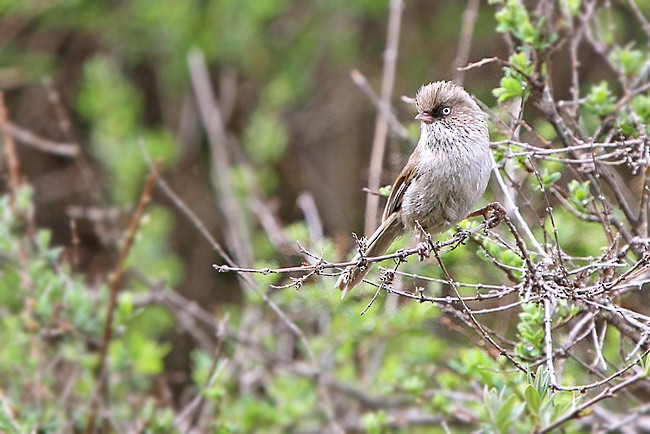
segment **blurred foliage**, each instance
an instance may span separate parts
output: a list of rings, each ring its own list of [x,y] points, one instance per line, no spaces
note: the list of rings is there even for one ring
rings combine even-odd
[[[260,273],[251,276],[257,287],[303,330],[323,372],[312,372],[307,349],[256,293],[246,290],[240,304],[170,306],[160,302],[160,292],[174,292],[191,276],[190,265],[176,249],[174,230],[195,231],[170,205],[159,201],[150,206],[125,264],[128,270],[115,310],[114,336],[108,347],[108,407],[102,410],[109,432],[183,432],[180,417],[193,402],[204,433],[318,432],[330,423],[323,388],[331,390],[333,410],[355,430],[369,432],[445,432],[438,422],[448,419],[456,432],[525,433],[549,426],[583,401],[579,395],[549,388],[549,373],[541,366],[535,374],[518,372],[480,339],[445,315],[444,307],[382,294],[361,317],[376,288],[367,286],[342,303],[330,277],[317,276],[299,285],[301,290],[272,288],[291,283],[291,277]],[[344,75],[359,62],[379,63],[388,2],[371,0],[296,2],[287,0],[158,2],[135,0],[121,2],[0,0],[2,19],[30,27],[0,47],[1,68],[18,69],[24,86],[47,75],[77,80],[67,102],[82,131],[84,150],[100,173],[106,204],[127,210],[137,202],[148,169],[143,148],[167,170],[187,165],[185,151],[177,142],[183,102],[191,87],[186,57],[191,48],[200,48],[214,72],[236,70],[240,93],[228,123],[234,159],[230,175],[239,205],[281,197],[287,161],[293,156],[291,116],[328,91],[323,76]],[[95,374],[109,294],[108,284],[125,231],[105,246],[111,260],[101,271],[80,269],[71,258],[72,247],[52,244],[53,229],[37,227],[34,216],[40,204],[28,183],[0,198],[0,432],[82,432],[89,415],[90,402],[100,394]],[[539,57],[557,43],[562,28],[553,29],[518,0],[504,0],[481,8],[475,38],[485,42],[497,32],[508,35],[516,48],[493,83],[484,80],[477,92],[491,93],[498,104],[531,98],[531,76],[550,74]],[[604,79],[579,90],[586,128],[592,134],[610,116],[625,136],[636,137],[650,121],[650,95],[633,95],[630,106],[618,107],[618,90]],[[446,266],[466,283],[497,282],[503,278],[495,263],[511,268],[510,279],[521,279],[524,260],[498,242],[488,239],[444,253]],[[491,315],[486,323],[514,341],[518,359],[528,361],[544,356],[544,313],[539,303],[527,301],[518,309]],[[596,200],[591,182],[574,180],[562,164],[542,163],[518,188],[536,198],[549,188],[566,188],[566,201],[579,213],[586,213]],[[576,220],[565,207],[553,213],[566,254],[598,257],[607,241],[599,225]],[[405,35],[418,42],[457,41],[460,5],[448,5],[451,11],[423,19],[424,32]],[[295,252],[280,256],[276,241],[250,219],[256,269],[274,268],[304,259]],[[170,335],[194,332],[208,336],[211,346],[192,340],[182,391],[171,392],[167,381],[177,373],[168,366],[175,349]],[[330,237],[314,243],[307,223],[301,220],[284,225],[279,234],[293,246],[297,241],[326,258],[336,258],[339,246]],[[626,80],[636,80],[649,59],[646,51],[622,40],[608,55]],[[439,418],[432,426],[399,426],[390,410],[405,407]],[[404,52],[403,74],[423,75],[433,71],[418,46]],[[529,175],[534,171],[526,158],[497,147],[494,160]],[[408,291],[417,287],[428,296],[446,296],[447,286],[436,280],[403,281]],[[63,52],[69,39],[87,47],[67,57],[40,47],[49,36],[60,40]],[[443,273],[435,262],[409,262],[400,269],[443,280]],[[575,304],[560,303],[552,325],[571,320],[577,314]],[[602,351],[617,362],[621,337],[610,331]],[[555,130],[546,119],[531,122],[544,140],[555,140]],[[226,329],[222,335],[190,315],[199,311]],[[580,14],[581,0],[560,1],[570,17]],[[546,219],[533,229],[540,240],[554,231]],[[420,13],[423,4],[407,2],[408,18]],[[476,228],[476,221],[462,221],[460,230]],[[578,432],[578,422],[565,424],[565,432]],[[204,153],[189,172],[200,172]],[[368,278],[377,282],[382,271],[374,269]],[[393,250],[408,246],[406,239],[395,242]],[[580,371],[567,363],[567,378]],[[213,257],[204,257],[202,267],[208,268]],[[503,138],[491,124],[494,140]],[[304,130],[316,125],[302,121]]]

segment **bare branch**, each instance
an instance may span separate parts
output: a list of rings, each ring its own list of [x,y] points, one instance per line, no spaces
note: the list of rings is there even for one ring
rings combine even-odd
[[[380,107],[388,107],[393,91],[397,61],[403,4],[403,0],[390,0],[386,45],[380,94]],[[368,180],[368,188],[372,190],[378,190],[380,186],[382,169],[387,138],[388,122],[380,110],[377,116],[370,161]],[[375,230],[377,223],[379,200],[375,195],[368,195],[366,199],[365,232],[368,237]]]

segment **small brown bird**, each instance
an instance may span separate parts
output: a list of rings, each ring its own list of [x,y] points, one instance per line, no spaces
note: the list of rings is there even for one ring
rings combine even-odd
[[[483,194],[489,180],[493,160],[490,155],[488,130],[483,113],[465,90],[451,82],[440,81],[423,85],[418,91],[415,98],[418,113],[415,118],[421,122],[420,138],[406,165],[394,182],[384,210],[381,225],[368,240],[365,256],[372,257],[382,255],[395,239],[409,230],[415,232],[416,241],[423,241],[420,231],[414,231],[418,224],[429,233],[435,234],[445,231],[466,217]],[[336,286],[343,291],[342,298],[350,290],[360,283],[368,272],[370,268],[355,265],[347,268],[339,277]],[[361,256],[357,254],[352,260],[357,262]]]

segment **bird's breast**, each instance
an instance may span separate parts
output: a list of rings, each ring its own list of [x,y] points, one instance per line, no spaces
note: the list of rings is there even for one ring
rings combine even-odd
[[[491,160],[487,144],[483,147],[456,141],[455,145],[447,141],[439,140],[432,146],[425,146],[419,150],[421,154],[414,178],[405,193],[402,205],[402,221],[407,228],[413,229],[417,220],[428,232],[437,233],[446,230],[467,216],[485,191],[490,173]]]

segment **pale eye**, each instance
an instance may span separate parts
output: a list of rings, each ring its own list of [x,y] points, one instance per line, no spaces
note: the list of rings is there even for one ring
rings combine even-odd
[[[451,110],[452,111],[450,107],[443,107],[440,112],[443,116],[447,116],[451,114]]]

